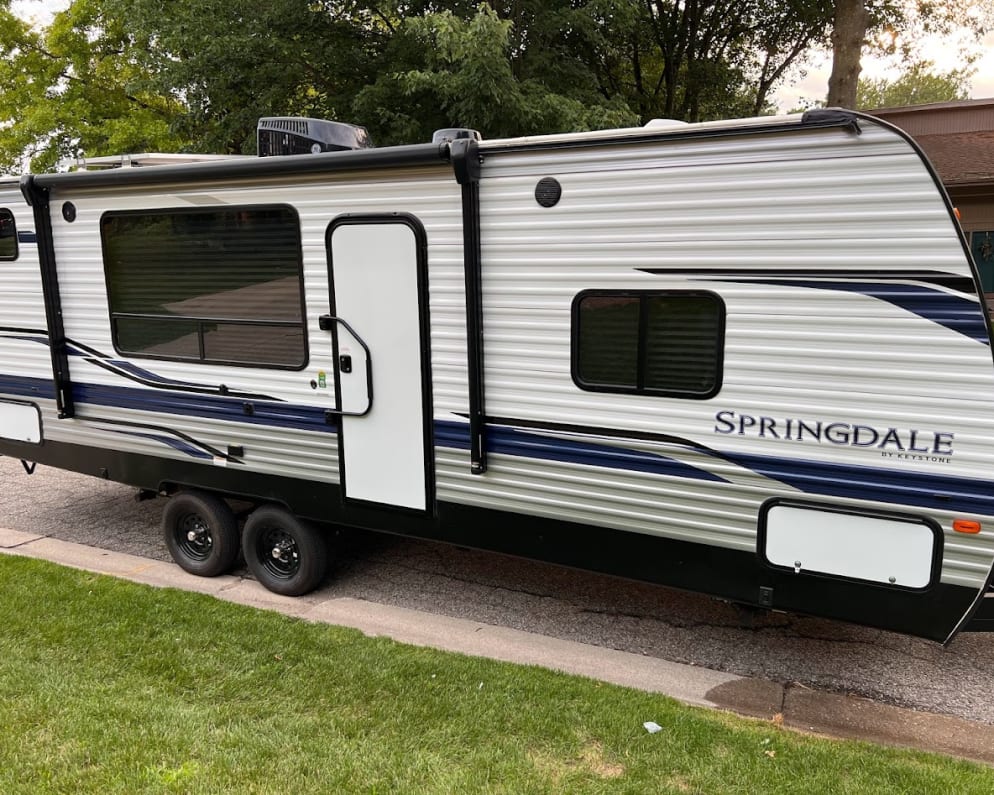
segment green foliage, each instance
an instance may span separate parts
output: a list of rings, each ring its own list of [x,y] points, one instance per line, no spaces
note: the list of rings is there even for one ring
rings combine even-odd
[[[499,18],[491,8],[484,5],[467,21],[448,10],[404,19],[398,27],[386,59],[392,67],[358,95],[355,105],[358,117],[366,121],[379,141],[390,142],[428,141],[434,128],[461,126],[479,129],[493,137],[622,126],[637,123],[637,119],[622,103],[612,102],[580,87],[558,91],[511,59],[513,23]]]
[[[770,113],[768,97],[813,46],[827,43],[836,4],[830,0],[495,0],[266,0],[76,0],[43,31],[32,30],[11,14],[9,0],[0,0],[0,170],[17,171],[25,158],[36,171],[78,156],[149,150],[253,153],[258,117],[293,114],[366,124],[378,144],[422,142],[437,128],[468,125],[492,137],[636,125],[658,117],[695,121]],[[968,0],[910,5],[900,0],[867,0],[870,31],[893,29],[909,33],[952,29]],[[974,25],[984,15],[969,14],[962,21]]]
[[[177,128],[202,151],[225,153],[251,153],[255,151],[255,126],[259,116],[298,115],[351,120],[351,105],[357,91],[374,78],[380,41],[386,33],[372,14],[355,3],[302,0],[170,0],[99,0],[113,19],[126,19],[133,49],[142,53],[143,85],[147,91],[174,96],[184,102],[187,111],[176,119]]]
[[[57,14],[48,29],[37,32],[11,14],[8,6],[0,10],[0,171],[18,172],[26,159],[32,170],[51,170],[60,160],[86,155],[112,154],[127,151],[174,151],[186,143],[171,131],[171,121],[182,108],[177,99],[131,87],[140,69],[128,45],[124,22],[106,17],[98,0],[76,0],[67,11]]]
[[[856,106],[861,109],[873,109],[889,107],[898,107],[968,99],[968,85],[975,71],[970,66],[943,73],[934,71],[934,63],[927,61],[919,61],[911,65],[897,79],[861,79],[858,84]]]
[[[643,114],[651,107],[655,115],[694,121],[739,115],[755,115],[765,111],[769,93],[810,46],[826,41],[833,7],[829,0],[795,0],[728,2],[721,0],[700,0],[678,3],[671,0],[655,0],[644,4],[647,13],[637,20],[635,33],[629,38],[632,48],[629,61],[633,66],[634,85]]]
[[[252,153],[256,119],[265,115],[306,115],[365,123],[380,144],[422,142],[438,127],[472,126],[490,137],[632,125],[660,116],[692,120],[767,112],[766,95],[795,60],[826,31],[825,0],[779,0],[775,3],[708,0],[680,4],[664,0],[497,0],[488,5],[464,0],[384,0],[271,0],[264,4],[246,0],[77,0],[48,30],[35,34],[16,21],[2,33],[11,61],[0,88],[0,119],[6,119],[6,168],[24,151],[33,156],[35,168],[45,168],[68,156],[150,148]]]
[[[545,670],[406,646],[351,630],[294,620],[195,594],[139,586],[32,560],[2,556],[0,560],[0,724],[0,790],[7,795],[50,793],[514,793],[896,793],[991,793],[994,774],[989,768],[939,756],[797,735],[776,725],[680,705],[672,699]],[[651,735],[642,726],[650,719],[664,728]]]

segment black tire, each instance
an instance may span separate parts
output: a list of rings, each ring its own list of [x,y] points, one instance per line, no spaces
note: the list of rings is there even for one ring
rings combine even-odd
[[[233,567],[240,551],[238,524],[236,517],[227,504],[217,496],[208,493],[191,490],[181,492],[170,498],[162,516],[162,526],[165,543],[174,561],[187,572],[200,576],[211,577],[225,573]]]
[[[295,596],[306,594],[320,585],[328,569],[328,547],[326,537],[317,528],[279,507],[270,505],[258,508],[247,518],[242,537],[242,548],[247,566],[258,581],[269,590],[282,595]]]

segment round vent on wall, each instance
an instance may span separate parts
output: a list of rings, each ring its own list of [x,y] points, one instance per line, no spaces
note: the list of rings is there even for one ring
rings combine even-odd
[[[562,194],[562,188],[560,183],[555,178],[549,177],[545,177],[538,182],[535,189],[535,199],[542,207],[554,207],[559,201]]]

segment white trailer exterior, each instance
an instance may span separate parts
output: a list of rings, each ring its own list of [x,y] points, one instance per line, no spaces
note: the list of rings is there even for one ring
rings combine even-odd
[[[976,272],[945,194],[914,142],[889,125],[857,114],[831,111],[788,117],[492,141],[457,140],[450,143],[34,177],[0,185],[0,216],[16,224],[16,250],[0,264],[0,453],[117,480],[172,497],[164,531],[179,564],[208,575],[229,565],[239,546],[237,525],[220,497],[247,499],[258,505],[241,539],[250,568],[274,591],[301,593],[323,577],[327,525],[348,525],[472,545],[704,592],[748,604],[832,617],[945,641],[984,612],[994,556],[994,371],[990,323]]]

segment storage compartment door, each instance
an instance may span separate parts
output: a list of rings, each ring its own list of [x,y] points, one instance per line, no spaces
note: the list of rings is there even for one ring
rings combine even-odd
[[[761,553],[772,566],[792,569],[798,573],[815,573],[909,589],[927,588],[937,575],[938,554],[941,535],[938,527],[923,518],[897,515],[862,513],[828,507],[779,503],[766,507],[761,538]]]

